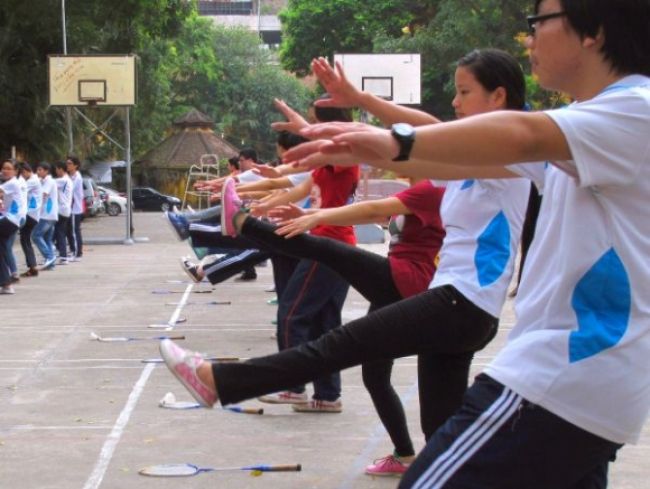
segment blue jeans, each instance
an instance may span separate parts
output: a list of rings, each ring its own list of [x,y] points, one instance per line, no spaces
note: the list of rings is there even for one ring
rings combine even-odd
[[[10,274],[14,275],[17,274],[17,266],[15,256],[13,252],[13,248],[16,238],[17,232],[11,235],[5,242],[6,247],[5,251],[5,255],[7,266],[9,270]]]
[[[40,219],[32,234],[32,240],[46,261],[54,258],[53,236],[56,223],[56,221],[50,220]]]

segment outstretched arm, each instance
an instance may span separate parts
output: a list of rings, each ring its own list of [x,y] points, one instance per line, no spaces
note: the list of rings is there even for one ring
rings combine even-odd
[[[391,161],[398,153],[398,143],[387,130],[361,124],[330,123],[311,126],[303,131],[305,136],[314,139],[326,139],[305,143],[285,153],[286,161],[299,161],[319,166],[321,162],[336,155],[337,164],[363,161],[377,167],[394,170],[407,175],[443,179],[484,178],[503,178],[514,175],[503,167],[510,164],[537,161],[571,160],[571,153],[564,135],[550,117],[543,113],[528,113],[513,111],[499,111],[466,118],[462,120],[416,128],[416,137],[409,161],[399,162]]]
[[[389,126],[398,122],[405,122],[417,126],[439,122],[437,118],[427,113],[414,109],[398,105],[392,102],[387,101],[368,92],[363,92],[359,90],[348,80],[340,63],[336,62],[334,70],[325,58],[320,57],[312,61],[312,70],[325,90],[330,94],[330,99],[321,99],[315,102],[315,105],[325,107],[358,107],[371,113],[381,121],[384,126]]]
[[[384,199],[360,202],[340,207],[323,209],[292,219],[279,223],[280,227],[276,230],[276,234],[290,238],[323,224],[344,226],[357,224],[372,223],[394,215],[413,213],[397,197],[389,197]]]

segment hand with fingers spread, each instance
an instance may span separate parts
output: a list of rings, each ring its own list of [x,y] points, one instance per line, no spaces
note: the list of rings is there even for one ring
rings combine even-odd
[[[283,100],[275,99],[274,102],[274,106],[284,115],[287,120],[286,122],[272,122],[271,127],[277,131],[287,131],[296,134],[302,129],[308,127],[309,123],[301,115],[286,104]]]
[[[252,169],[253,173],[260,175],[266,178],[279,178],[283,176],[283,175],[277,168],[262,164],[254,164]]]
[[[387,155],[397,155],[399,150],[398,145],[388,130],[365,124],[355,123],[332,122],[312,125],[300,132],[303,136],[315,140],[302,144],[290,149],[284,154],[283,159],[286,163],[297,163],[308,168],[321,167],[335,160],[337,166],[351,166],[360,162],[372,163],[392,159]]]
[[[287,204],[289,205],[280,205],[275,207],[269,211],[268,216],[272,219],[279,224],[283,224],[293,219],[303,216],[305,213],[304,209],[292,203]]]
[[[341,64],[336,62],[334,70],[325,58],[321,57],[313,60],[311,64],[312,71],[328,94],[330,98],[317,100],[314,105],[321,107],[344,107],[348,108],[358,106],[361,98],[362,94],[346,77]]]
[[[317,213],[313,213],[309,214],[305,214],[299,217],[292,219],[280,224],[280,226],[276,229],[275,233],[288,239],[304,233],[314,228],[320,224],[320,215]]]
[[[205,191],[220,192],[224,181],[225,181],[225,177],[221,177],[215,179],[198,181],[194,183],[194,188],[197,190]]]

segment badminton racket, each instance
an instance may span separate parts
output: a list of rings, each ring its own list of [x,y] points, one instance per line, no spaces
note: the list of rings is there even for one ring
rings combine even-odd
[[[159,340],[163,340],[167,339],[174,340],[181,340],[185,339],[185,336],[165,336],[143,337],[104,337],[97,334],[91,331],[90,336],[91,340],[94,340],[102,342],[121,342],[138,341]]]
[[[153,294],[163,295],[170,294],[183,294],[186,292],[184,291],[176,291],[161,289],[156,289],[151,292]],[[214,291],[212,290],[193,290],[189,293],[200,294],[206,294],[211,293]]]
[[[187,319],[182,317],[178,318],[175,322],[173,321],[169,321],[166,323],[162,323],[150,324],[149,323],[148,328],[157,329],[171,329],[177,324],[183,323],[187,321]]]
[[[302,469],[300,464],[272,465],[263,464],[237,467],[200,467],[196,465],[187,463],[180,463],[176,464],[164,464],[148,466],[139,470],[139,474],[147,476],[158,477],[185,477],[194,476],[203,472],[228,471],[250,471],[255,475],[259,475],[265,472],[296,472]]]
[[[226,362],[238,362],[246,359],[245,358],[231,357],[221,357],[207,356],[203,356],[204,361],[212,361],[225,363]],[[152,363],[159,364],[164,363],[164,360],[161,358],[149,358],[145,359],[141,359],[141,363]]]
[[[190,302],[192,301],[184,303],[174,302],[167,303],[164,305],[173,306],[184,305],[184,306],[217,305],[230,305],[232,301],[219,301],[197,302]]]

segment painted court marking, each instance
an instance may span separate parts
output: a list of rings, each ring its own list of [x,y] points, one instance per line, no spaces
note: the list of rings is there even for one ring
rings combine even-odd
[[[100,485],[105,475],[107,468],[110,463],[119,442],[141,395],[151,374],[155,368],[157,364],[147,364],[144,368],[140,377],[134,386],[124,407],[121,412],[110,433],[106,439],[91,474],[82,489],[97,489]],[[187,301],[192,289],[193,283],[187,286],[183,295],[169,321],[171,323],[175,322],[178,318],[183,307]]]

